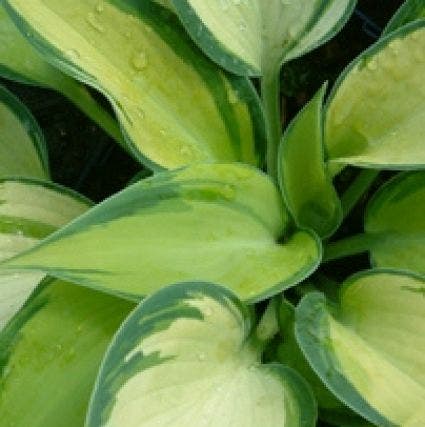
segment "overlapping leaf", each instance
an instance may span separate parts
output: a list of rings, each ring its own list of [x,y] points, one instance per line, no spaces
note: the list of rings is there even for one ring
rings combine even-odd
[[[129,302],[91,290],[60,281],[47,281],[40,286],[20,312],[0,334],[0,426],[30,427],[83,427],[90,396],[102,358],[106,348],[119,325],[133,307]]]
[[[90,204],[87,200],[64,188],[53,184],[25,179],[0,180],[0,260],[5,260],[32,247],[45,237],[87,210]],[[12,272],[1,272],[0,279],[0,330],[19,309],[42,278],[44,274],[38,271],[26,272],[17,270]]]
[[[425,127],[425,87],[422,82],[425,71],[425,52],[423,48],[425,40],[425,19],[410,24],[391,34],[383,39],[359,56],[342,75],[334,88],[327,111],[325,139],[330,163],[337,169],[346,164],[363,167],[371,167],[381,169],[418,169],[425,165],[424,135]]]
[[[378,267],[389,267],[409,270],[425,275],[425,171],[420,171],[399,174],[380,189],[371,201],[366,212],[365,223],[365,230],[370,240],[370,251],[372,263]]]
[[[425,18],[425,0],[406,0],[403,4],[398,10],[387,25],[383,31],[383,35],[387,35],[396,30],[409,23],[420,19]]]
[[[201,280],[215,282],[231,288],[243,299],[258,301],[297,283],[317,267],[321,254],[320,244],[312,234],[302,231],[288,232],[289,217],[283,205],[279,192],[269,178],[254,168],[239,164],[222,165],[212,164],[193,166],[179,171],[163,173],[137,183],[98,205],[80,218],[47,239],[39,246],[6,263],[8,268],[40,269],[54,276],[135,298],[149,294],[163,286],[180,281]]]
[[[0,85],[0,176],[4,177],[9,176],[18,176],[32,178],[49,179],[49,170],[47,156],[47,152],[43,135],[37,123],[27,108],[14,96]]]
[[[214,285],[199,283],[186,283],[165,288],[146,300],[131,314],[115,337],[104,360],[92,399],[86,427],[122,427],[124,419],[126,427],[180,426],[215,427],[275,427],[280,426],[311,427],[315,425],[316,409],[311,393],[306,384],[295,372],[278,364],[261,364],[261,353],[252,337],[253,320],[249,311],[230,291]]]
[[[54,89],[66,96],[84,112],[114,138],[119,142],[123,139],[117,123],[93,98],[83,85],[70,78],[57,69],[47,63],[19,31],[5,10],[2,4],[0,4],[0,76],[16,81],[29,84],[33,84]]]
[[[357,275],[347,281],[342,292],[340,304],[337,308],[327,302],[324,296],[319,293],[308,294],[297,309],[296,320],[296,332],[298,341],[303,351],[313,368],[332,392],[354,410],[376,425],[388,427],[398,426],[415,427],[425,425],[425,300],[424,296],[425,284],[423,279],[405,274],[382,270],[376,270]]]
[[[129,148],[139,159],[167,168],[173,168],[201,161],[242,161],[253,164],[260,164],[263,154],[263,120],[255,91],[246,79],[228,76],[201,54],[182,29],[173,13],[150,0],[141,2],[134,0],[92,2],[69,0],[11,0],[6,2],[7,9],[12,13],[20,28],[39,49],[45,58],[70,74],[102,91],[111,101],[130,143]]]
[[[174,7],[191,36],[211,58],[228,70],[240,75],[258,76],[268,74],[270,69],[274,71],[281,63],[302,55],[328,40],[340,30],[348,18],[355,4],[352,0],[333,0],[329,1],[317,0],[288,1],[284,0],[214,0],[210,1],[198,0],[172,0]]]
[[[299,227],[312,229],[322,237],[328,237],[340,224],[342,215],[340,202],[328,174],[324,158],[322,106],[325,91],[325,85],[311,101],[299,114],[289,126],[284,135],[279,154],[280,178],[280,184],[288,207]]]

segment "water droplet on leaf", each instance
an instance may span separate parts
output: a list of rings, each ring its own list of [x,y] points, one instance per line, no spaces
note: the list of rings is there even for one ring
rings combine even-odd
[[[105,33],[106,31],[102,24],[98,21],[96,17],[93,13],[89,13],[87,16],[87,21],[90,25],[93,28],[97,31],[101,33]]]
[[[245,21],[241,21],[239,25],[240,32],[241,31],[246,31],[247,29],[247,25]]]
[[[210,317],[213,313],[213,311],[210,307],[206,307],[204,310],[204,314],[206,317]]]
[[[104,10],[104,6],[103,2],[99,2],[96,6],[95,10],[99,13],[102,13]]]
[[[132,67],[138,71],[142,71],[147,67],[148,63],[147,56],[145,52],[141,51],[134,55],[132,59]]]
[[[231,201],[235,199],[236,194],[234,189],[231,185],[227,184],[222,188],[222,194],[225,200]]]
[[[68,58],[72,60],[78,60],[80,57],[80,53],[75,49],[71,49],[67,51],[65,53]]]
[[[368,62],[367,67],[369,70],[373,71],[377,70],[378,66],[377,62],[375,61],[377,60],[372,60]]]
[[[233,105],[238,103],[239,100],[236,93],[232,90],[230,90],[229,89],[228,94],[229,103]]]
[[[144,111],[144,110],[139,107],[137,110],[137,114],[140,119],[144,119],[146,115]]]

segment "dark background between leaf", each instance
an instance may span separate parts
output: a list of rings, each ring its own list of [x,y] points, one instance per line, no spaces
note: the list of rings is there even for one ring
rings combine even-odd
[[[102,130],[62,96],[52,91],[10,82],[0,78],[0,82],[17,95],[32,112],[41,126],[47,141],[52,177],[54,181],[78,191],[96,202],[100,201],[123,188],[143,167],[135,161]],[[343,69],[360,53],[375,42],[384,26],[403,2],[402,0],[359,0],[355,12],[346,26],[336,37],[322,47],[284,67],[281,74],[282,101],[285,111],[285,123],[289,121],[315,93],[324,81],[329,81],[330,87]],[[384,172],[365,196],[332,239],[335,240],[361,231],[364,207],[369,195],[392,174]],[[322,270],[337,280],[342,280],[349,274],[363,268],[367,268],[367,256],[351,257],[349,265],[345,260],[331,263]],[[336,186],[340,192],[350,183],[358,170],[348,168],[336,179]],[[100,103],[108,104],[101,95],[94,93]]]
[[[52,91],[18,84],[0,78],[0,83],[5,85],[29,107],[39,123],[47,140],[52,176],[54,181],[83,193],[94,201],[98,202],[123,188],[143,168],[129,156],[107,135],[96,125],[62,96]],[[324,81],[328,80],[331,85],[342,71],[353,59],[370,45],[376,41],[382,29],[401,4],[403,0],[359,0],[356,10],[349,22],[337,37],[313,52],[285,66],[281,74],[282,100],[286,113],[285,121],[288,122],[316,92]],[[361,231],[362,227],[364,207],[369,197],[392,174],[383,172],[370,191],[363,198],[332,239],[335,240]],[[368,267],[367,255],[363,255],[322,266],[320,274],[338,281],[359,270]],[[347,168],[338,178],[336,183],[338,190],[343,191],[358,171],[353,168]],[[287,292],[287,297],[296,301],[303,291],[302,286]],[[101,103],[108,104],[100,95],[95,94]],[[258,311],[262,311],[263,307],[257,307]],[[323,422],[319,426],[327,426]]]
[[[97,202],[121,189],[142,168],[120,148],[120,147],[73,105],[60,95],[51,91],[25,86],[0,79],[0,82],[10,89],[30,108],[44,132],[48,145],[51,169],[54,181],[77,190]],[[286,107],[288,121],[306,103],[325,80],[332,83],[347,64],[379,37],[379,32],[401,4],[402,0],[359,0],[356,11],[342,32],[335,38],[319,49],[287,65],[282,73],[282,97]],[[352,171],[348,171],[346,175],[341,177],[342,181],[350,181]],[[98,96],[101,102],[105,101]]]
[[[24,102],[37,119],[47,140],[52,176],[54,181],[78,191],[96,202],[100,201],[123,188],[143,168],[94,123],[62,96],[52,91],[10,82],[0,78],[0,82],[7,87]],[[399,0],[359,0],[355,12],[343,30],[333,39],[325,45],[309,54],[286,65],[281,74],[282,101],[285,111],[286,124],[317,91],[324,81],[328,80],[331,86],[343,69],[359,54],[378,39],[381,31],[403,1]],[[347,235],[354,234],[362,230],[364,206],[369,197],[391,174],[384,172],[340,228],[331,240],[337,240]],[[346,260],[338,261],[322,267],[321,271],[338,281],[359,270],[369,266],[366,254],[350,258],[349,264]],[[339,191],[343,191],[358,171],[353,168],[347,168],[338,177],[335,183]],[[108,104],[101,95],[94,93],[100,103]]]

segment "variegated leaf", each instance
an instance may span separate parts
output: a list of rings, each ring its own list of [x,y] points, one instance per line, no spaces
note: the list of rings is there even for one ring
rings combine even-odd
[[[162,173],[136,183],[92,209],[78,220],[49,237],[35,248],[3,264],[3,268],[16,268],[41,270],[54,276],[136,299],[149,294],[170,283],[192,280],[212,281],[231,288],[244,300],[255,301],[263,299],[299,282],[317,267],[321,256],[320,242],[312,233],[303,231],[287,231],[290,219],[277,188],[267,176],[250,166],[239,164],[222,165],[216,164],[197,165],[178,171]]]
[[[278,364],[261,364],[261,351],[251,333],[253,324],[251,314],[235,295],[223,288],[211,284],[194,283],[176,285],[163,289],[140,304],[123,325],[111,344],[102,366],[92,398],[86,427],[178,427],[182,426],[213,427],[276,427],[280,426],[311,427],[315,426],[316,410],[311,393],[306,384],[295,372]]]
[[[304,298],[297,309],[296,318],[296,335],[301,348],[312,367],[331,391],[347,405],[374,424],[385,427],[401,426],[406,427],[418,427],[425,424],[425,281],[419,277],[389,270],[373,270],[352,277],[346,282],[342,290],[339,307],[327,301],[322,293],[310,293]]]
[[[90,202],[81,196],[60,186],[50,183],[45,183],[37,180],[18,179],[0,180],[0,260],[3,261],[32,247],[45,237],[83,213],[89,208]],[[19,309],[45,274],[39,271],[30,272],[18,270],[8,273],[3,271],[0,276],[0,329],[5,326],[10,319]]]
[[[103,1],[69,0],[10,0],[4,4],[29,40],[39,49],[45,59],[76,78],[100,90],[111,101],[126,134],[131,152],[142,161],[146,161],[153,167],[175,168],[192,163],[218,161],[224,162],[241,161],[257,165],[261,163],[264,150],[263,119],[256,93],[248,80],[227,75],[201,54],[188,37],[172,12],[151,0],[140,1],[108,0]]]

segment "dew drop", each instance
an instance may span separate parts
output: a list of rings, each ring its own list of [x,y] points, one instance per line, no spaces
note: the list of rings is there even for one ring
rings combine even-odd
[[[206,307],[204,310],[204,314],[206,317],[210,317],[213,313],[213,311],[210,307]]]
[[[140,119],[144,119],[146,115],[144,111],[144,110],[139,107],[137,110],[137,114]]]
[[[222,192],[222,194],[225,200],[231,201],[235,199],[235,191],[233,187],[231,185],[227,184],[223,187]]]
[[[16,235],[22,237],[24,234],[22,230],[18,230],[16,233]]]
[[[247,25],[245,21],[241,21],[239,25],[239,27],[240,31],[244,31],[243,32],[247,30]]]
[[[421,46],[420,48],[414,49],[413,52],[413,58],[418,62],[424,61],[425,57],[424,52]]]
[[[133,36],[132,35],[131,31],[127,30],[125,33],[125,37],[129,39]]]
[[[184,156],[187,156],[192,154],[192,151],[190,147],[186,146],[182,146],[180,149],[180,154]]]
[[[147,67],[148,63],[147,56],[145,52],[141,51],[134,55],[131,62],[134,69],[138,71],[142,71],[143,70]]]
[[[367,67],[369,70],[373,71],[377,70],[378,66],[377,62],[375,61],[377,60],[372,60],[368,62]]]
[[[390,49],[396,52],[398,52],[400,48],[402,43],[401,42],[399,39],[395,39],[391,41],[388,46],[389,46]]]
[[[93,28],[97,31],[101,33],[105,33],[106,31],[102,24],[98,21],[96,17],[93,13],[89,13],[87,16],[87,21],[90,25]]]
[[[80,57],[80,53],[75,49],[68,49],[70,50],[66,51],[66,56],[72,60],[78,60]]]
[[[229,90],[228,93],[228,97],[229,103],[233,105],[237,104],[239,100],[236,94],[233,90]]]
[[[415,31],[410,34],[410,38],[413,40],[418,40],[420,37],[420,35],[418,31]]]
[[[105,7],[104,6],[103,2],[99,2],[96,6],[95,8],[96,12],[101,13],[103,12]]]
[[[248,178],[252,177],[252,173],[248,168],[242,167],[238,167],[238,168],[234,170],[234,175],[237,179],[242,181],[243,180],[250,179]]]
[[[204,361],[206,360],[206,356],[205,353],[198,353],[197,357],[199,361]]]
[[[167,133],[164,129],[160,129],[160,131],[159,131],[161,136],[166,136],[167,134]]]
[[[290,27],[288,30],[288,36],[291,38],[295,38],[297,36],[298,32],[297,28],[295,27]]]
[[[220,0],[221,9],[224,11],[228,10],[229,6],[228,0]]]
[[[202,34],[204,27],[202,23],[200,23],[197,28],[197,35],[200,36]]]

